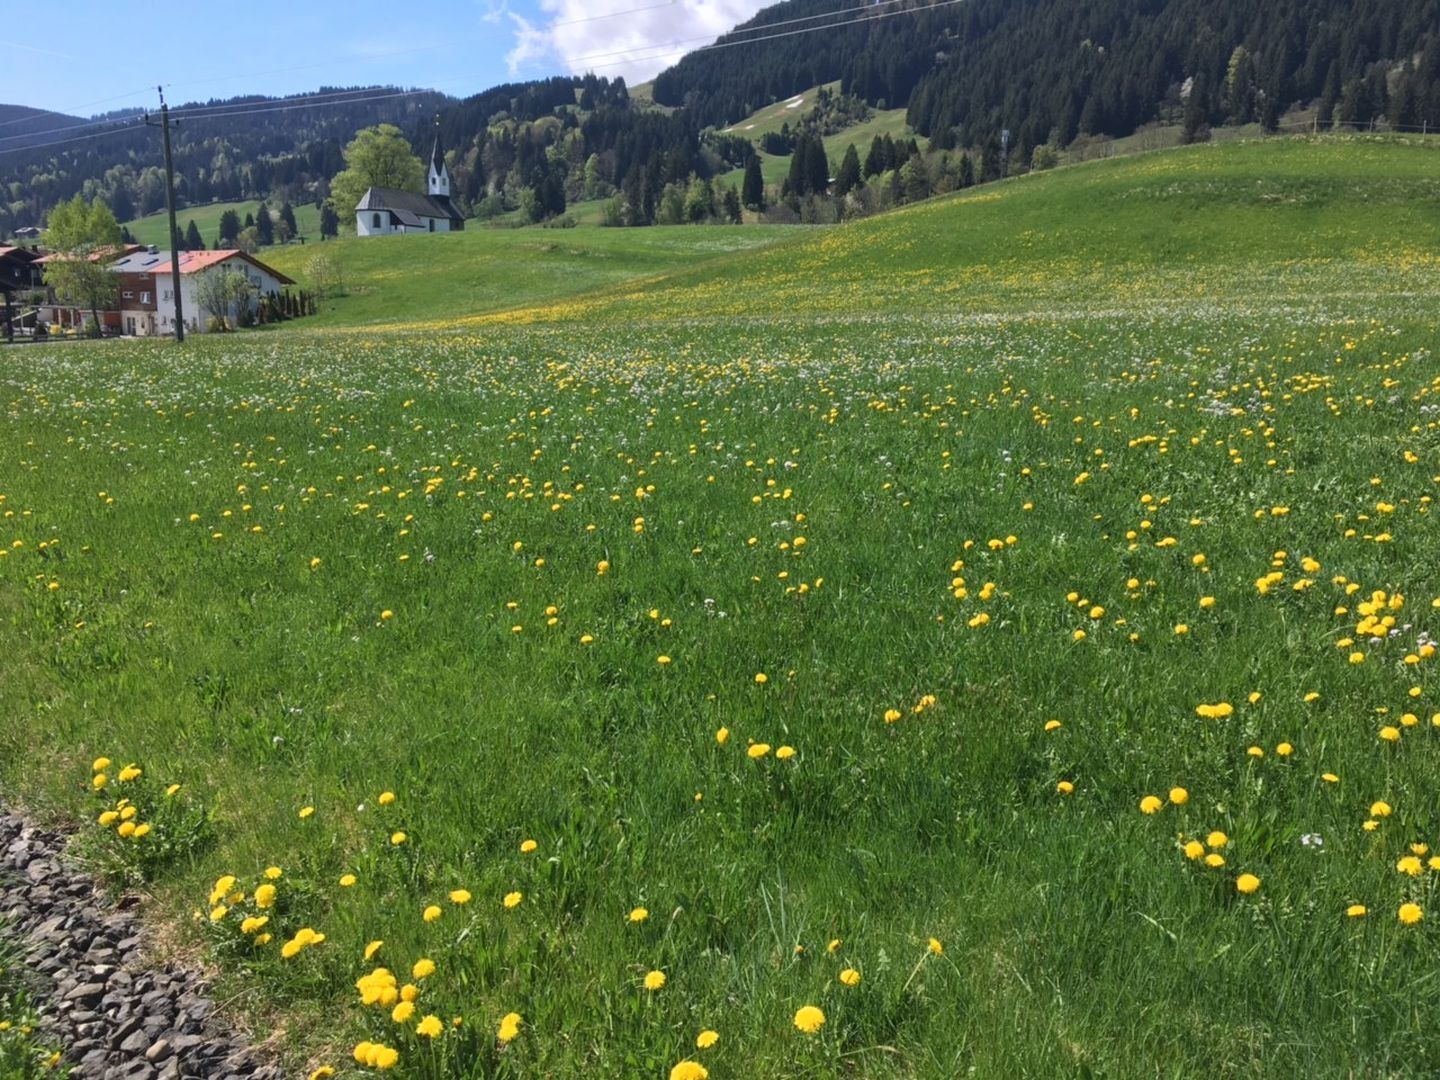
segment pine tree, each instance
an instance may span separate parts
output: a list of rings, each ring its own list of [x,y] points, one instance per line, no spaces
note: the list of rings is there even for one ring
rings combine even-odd
[[[856,146],[852,142],[848,147],[842,161],[836,180],[835,191],[837,195],[844,196],[854,189],[862,185],[863,181],[858,153]]]
[[[266,205],[262,203],[259,207],[255,222],[256,231],[259,244],[263,246],[271,246],[274,242],[274,226]]]
[[[237,212],[232,209],[227,209],[222,213],[219,223],[219,241],[233,245],[241,230],[241,224]]]
[[[722,202],[725,217],[728,222],[734,224],[738,224],[742,221],[741,201],[734,187],[727,186],[724,191]]]
[[[830,181],[829,164],[822,137],[815,135],[811,138],[805,166],[807,175],[807,188],[809,193],[822,194],[828,190]]]
[[[810,137],[808,132],[801,135],[792,154],[785,184],[785,194],[789,196],[802,197],[810,193],[809,178]]]
[[[962,189],[973,186],[975,182],[975,173],[972,159],[968,153],[962,153],[959,164],[959,184]]]
[[[320,210],[320,239],[323,240],[340,235],[340,215],[336,213],[334,208],[327,202]]]
[[[205,245],[202,237],[194,220],[192,218],[188,224],[185,235],[185,245],[187,250],[194,251],[201,251],[205,250]]]
[[[287,201],[283,203],[279,213],[279,220],[288,226],[290,236],[298,235],[298,228],[293,209],[290,203]]]
[[[756,211],[763,211],[765,207],[765,193],[762,173],[758,155],[752,154],[746,162],[743,184],[742,201],[746,207]]]
[[[870,179],[885,171],[887,167],[884,145],[881,136],[877,135],[873,138],[864,163],[864,178]]]

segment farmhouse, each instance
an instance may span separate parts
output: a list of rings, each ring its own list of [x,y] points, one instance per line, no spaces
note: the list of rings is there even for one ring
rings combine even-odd
[[[464,227],[464,219],[450,200],[450,181],[445,163],[442,142],[437,132],[427,173],[427,195],[381,187],[369,187],[355,208],[357,236],[387,235],[396,233],[461,231]]]
[[[174,334],[171,254],[151,248],[146,252],[136,253],[113,267],[120,275],[120,302],[125,334]],[[187,332],[205,332],[212,318],[228,317],[231,313],[208,311],[201,302],[199,285],[204,276],[217,273],[243,274],[251,288],[249,305],[252,312],[261,298],[294,283],[292,279],[245,253],[237,250],[180,252],[181,304]]]
[[[145,248],[137,246],[106,254],[116,279],[115,299],[100,310],[102,326],[108,332],[137,337],[174,334],[173,278],[171,272],[172,254],[153,246]],[[253,313],[263,297],[281,292],[284,286],[295,284],[292,279],[242,251],[234,250],[180,252],[181,297],[186,333],[204,332],[220,313],[208,311],[201,301],[200,282],[209,274],[234,273],[243,275],[250,288],[249,311]],[[55,327],[81,327],[89,316],[67,297],[57,296],[52,288],[48,298],[38,311],[39,322]],[[40,268],[55,255],[36,258],[35,265]],[[228,318],[236,315],[234,310],[222,314]]]

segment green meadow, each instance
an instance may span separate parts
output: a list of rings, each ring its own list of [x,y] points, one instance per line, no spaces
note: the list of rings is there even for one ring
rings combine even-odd
[[[232,202],[219,202],[181,208],[176,211],[177,226],[183,233],[192,219],[195,223],[207,247],[213,247],[218,237],[220,219],[227,210],[235,210],[243,224],[246,214],[257,214],[260,204],[257,200]],[[164,210],[124,223],[139,244],[167,247],[167,216]],[[312,203],[292,206],[300,233],[311,243],[319,242],[319,209]],[[278,219],[280,203],[272,203],[267,205],[272,216]],[[268,254],[281,249],[266,249]]]
[[[499,230],[326,244],[349,289],[318,317],[247,335],[17,349],[0,355],[0,783],[32,815],[77,827],[76,850],[144,900],[173,950],[214,968],[232,1015],[282,1052],[296,1075],[448,1077],[1424,1076],[1440,1069],[1433,956],[1439,919],[1440,564],[1434,557],[1440,433],[1438,151],[1417,140],[1241,142],[1057,169],[830,229]]]
[[[322,303],[319,315],[296,325],[354,327],[380,323],[416,324],[508,310],[599,290],[625,281],[651,278],[796,235],[784,226],[670,227],[635,229],[583,228],[470,229],[459,233],[360,238],[352,236],[322,244],[269,249],[265,261],[305,284],[312,260],[323,255],[337,270],[343,283],[338,295]]]

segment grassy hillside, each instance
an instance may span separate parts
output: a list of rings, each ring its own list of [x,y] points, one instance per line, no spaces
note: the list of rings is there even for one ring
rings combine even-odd
[[[459,316],[538,305],[629,280],[677,270],[713,257],[769,244],[788,234],[784,226],[710,227],[691,226],[636,229],[494,229],[472,228],[460,233],[341,239],[320,244],[268,249],[265,260],[305,284],[309,262],[320,255],[330,259],[342,274],[347,294],[326,302],[319,317],[305,320],[306,327],[442,320]]]
[[[79,828],[78,850],[138,896],[167,944],[205,958],[226,1000],[288,1054],[286,1075],[363,1079],[376,1042],[395,1051],[394,1080],[629,1078],[1396,1077],[1440,1074],[1440,909],[1440,574],[1434,517],[1439,492],[1440,171],[1431,148],[1358,139],[1203,148],[1063,170],[751,250],[722,249],[775,235],[742,229],[481,232],[324,245],[368,291],[327,317],[364,326],[76,345],[0,369],[0,790],[31,812]]]
[[[1241,293],[1257,298],[1273,287],[1303,293],[1312,277],[1315,295],[1387,280],[1395,272],[1430,279],[1440,238],[1440,146],[1418,140],[1342,137],[1207,145],[1068,167],[982,187],[831,229],[748,257],[676,274],[621,296],[601,297],[580,311],[623,311],[627,318],[672,317],[678,309],[709,316],[869,311],[946,312],[1024,308],[1104,297],[1116,303]],[[1345,266],[1343,282],[1332,270]]]
[[[826,137],[825,144],[833,169],[837,168],[849,144],[854,143],[863,159],[873,137],[889,134],[894,138],[908,137],[912,134],[905,121],[906,109],[899,108],[874,112],[869,120]],[[799,119],[813,112],[817,87],[762,109],[727,129],[727,133],[746,136],[757,142],[764,133],[780,130],[786,122],[793,128]],[[761,152],[762,175],[767,184],[779,184],[787,176],[791,155],[771,155]],[[743,179],[743,168],[723,175],[720,180],[738,187]],[[839,89],[839,83],[830,83],[827,87],[833,91]]]
[[[226,210],[235,210],[243,223],[246,214],[257,213],[260,201],[239,201],[186,207],[177,211],[177,224],[183,235],[190,221],[194,220],[207,246],[213,246],[217,238],[220,218]],[[125,223],[138,243],[167,246],[167,214],[163,211]],[[311,242],[319,241],[319,210],[312,204],[293,206],[299,232]],[[278,215],[279,203],[268,203],[272,217]]]

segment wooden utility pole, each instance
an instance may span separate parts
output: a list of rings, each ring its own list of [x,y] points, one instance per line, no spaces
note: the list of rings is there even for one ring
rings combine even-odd
[[[177,230],[174,188],[174,178],[168,106],[163,98],[163,86],[157,88],[160,98],[161,119],[158,125],[152,124],[148,114],[145,118],[146,125],[162,127],[166,182],[166,203],[169,226],[172,288],[174,307],[174,322],[177,343],[184,343],[184,328],[179,261],[180,253],[177,241]]]

